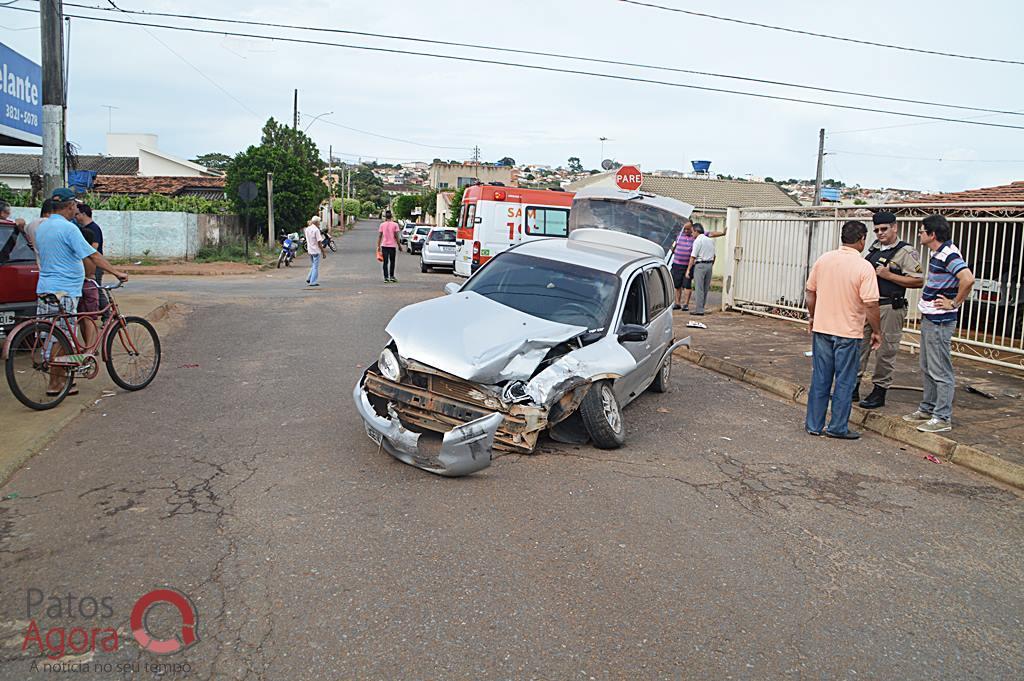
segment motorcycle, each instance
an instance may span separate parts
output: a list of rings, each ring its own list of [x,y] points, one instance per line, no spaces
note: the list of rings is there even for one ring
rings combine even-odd
[[[337,252],[336,244],[329,231],[322,231],[323,243],[323,248],[329,248],[333,252]]]
[[[282,239],[282,248],[277,263],[277,269],[283,265],[288,267],[294,259],[299,247],[299,236],[296,232],[285,235]]]

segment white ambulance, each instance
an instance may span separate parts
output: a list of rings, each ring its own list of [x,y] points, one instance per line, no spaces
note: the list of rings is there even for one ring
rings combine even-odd
[[[518,243],[546,237],[567,237],[570,211],[574,193],[553,190],[538,190],[492,185],[476,185],[466,188],[463,197],[456,238],[455,275],[469,277],[490,258]]]

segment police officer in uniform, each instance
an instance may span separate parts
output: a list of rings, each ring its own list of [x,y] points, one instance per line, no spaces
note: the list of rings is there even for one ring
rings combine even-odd
[[[876,241],[872,244],[865,257],[876,269],[880,297],[879,302],[882,337],[881,345],[878,349],[875,369],[873,373],[873,391],[858,404],[863,408],[872,409],[884,406],[886,393],[893,380],[894,366],[908,310],[906,288],[921,288],[924,282],[919,252],[910,245],[899,239],[895,216],[892,212],[881,211],[874,214],[873,219]],[[859,383],[866,370],[871,352],[870,327],[865,327],[864,340],[861,345],[860,363],[857,386],[854,393],[854,400],[859,400]]]

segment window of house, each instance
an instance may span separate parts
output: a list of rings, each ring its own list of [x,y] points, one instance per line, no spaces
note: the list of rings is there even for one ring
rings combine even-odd
[[[569,210],[565,209],[530,207],[526,209],[525,226],[526,234],[533,236],[567,237],[567,233]]]
[[[457,187],[463,187],[473,185],[477,183],[477,179],[474,177],[457,177]]]

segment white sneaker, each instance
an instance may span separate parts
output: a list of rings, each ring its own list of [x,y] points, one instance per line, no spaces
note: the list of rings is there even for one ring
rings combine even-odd
[[[929,418],[929,420],[918,426],[918,430],[922,432],[936,433],[950,431],[952,428],[950,421],[941,419],[936,417]]]

